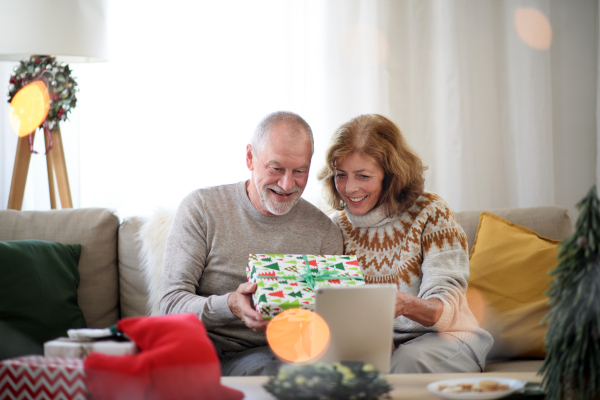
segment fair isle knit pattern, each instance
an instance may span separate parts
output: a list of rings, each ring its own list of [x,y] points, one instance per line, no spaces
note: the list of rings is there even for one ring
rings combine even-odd
[[[396,343],[402,343],[429,332],[447,332],[472,347],[482,369],[493,342],[491,335],[479,327],[468,306],[465,295],[469,273],[469,264],[467,250],[467,237],[444,200],[434,193],[424,192],[409,209],[398,216],[386,217],[380,206],[363,215],[352,214],[347,208],[334,214],[332,218],[342,232],[344,243],[344,254],[356,255],[367,283],[391,283],[396,285],[398,290],[424,299],[437,298],[443,303],[443,314],[435,325],[426,327],[403,316],[397,317],[394,322],[394,339]]]
[[[360,222],[354,224],[350,221],[345,210],[339,213],[334,220],[342,231],[344,239],[344,254],[357,255],[366,283],[395,283],[403,292],[415,280],[420,279],[423,257],[451,250],[462,250],[467,253],[467,237],[448,207],[440,197],[432,193],[423,193],[409,210],[397,218],[386,218],[377,208],[364,216],[352,216],[352,220]]]

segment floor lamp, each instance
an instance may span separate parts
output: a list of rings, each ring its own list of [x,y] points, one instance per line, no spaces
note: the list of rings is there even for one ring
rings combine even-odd
[[[33,55],[46,55],[55,57],[58,62],[69,63],[94,62],[107,61],[107,0],[57,0],[50,2],[46,0],[0,0],[0,61],[16,61],[27,60]],[[51,208],[57,208],[56,188],[59,195],[62,208],[73,208],[60,129],[57,123],[50,132],[53,142],[52,150],[48,151],[46,156],[50,195]],[[21,210],[31,155],[28,136],[24,136],[18,140],[8,205],[9,209]],[[49,148],[49,138],[46,136],[46,148]]]
[[[53,148],[47,152],[46,157],[51,209],[57,209],[56,194],[57,188],[60,199],[61,208],[71,208],[73,207],[61,135],[59,125],[56,129],[52,130]],[[17,144],[17,148],[7,209],[21,210],[24,196],[26,181],[28,173],[31,155],[28,137],[20,137]],[[46,148],[50,146],[49,139],[46,135],[45,140]],[[31,134],[35,137],[35,131]],[[56,189],[54,185],[56,178]]]

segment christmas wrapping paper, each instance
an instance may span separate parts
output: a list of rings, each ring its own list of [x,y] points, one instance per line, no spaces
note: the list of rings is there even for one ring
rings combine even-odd
[[[97,352],[112,355],[137,354],[138,350],[134,342],[128,341],[101,340],[95,341],[66,338],[58,338],[44,343],[44,356],[51,356],[86,358],[92,352]]]
[[[356,257],[348,255],[311,255],[289,254],[250,254],[247,270],[247,276],[249,281],[257,283],[257,289],[253,296],[253,301],[256,311],[262,315],[264,320],[269,320],[285,310],[293,308],[304,308],[314,311],[315,300],[314,295],[315,289],[319,287],[342,286],[355,286],[364,284],[364,279]]]
[[[82,359],[75,358],[32,356],[21,357],[0,361],[0,400],[11,399],[43,400],[52,399],[86,400],[91,398],[84,381],[84,368]]]

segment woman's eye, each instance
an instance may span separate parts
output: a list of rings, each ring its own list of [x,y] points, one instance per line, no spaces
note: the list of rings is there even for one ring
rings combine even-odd
[[[345,174],[336,174],[335,177],[335,179],[341,179],[345,177]]]
[[[360,175],[359,177],[362,179],[367,179],[370,177],[366,175]]]

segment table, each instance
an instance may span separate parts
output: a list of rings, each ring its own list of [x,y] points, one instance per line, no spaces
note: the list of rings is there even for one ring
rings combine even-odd
[[[427,384],[440,380],[448,379],[472,377],[495,377],[510,378],[522,380],[529,378],[531,382],[541,382],[542,377],[528,372],[492,372],[488,373],[471,374],[459,373],[429,374],[392,374],[386,375],[386,379],[392,387],[390,394],[391,399],[413,400],[440,400],[441,398],[432,393],[428,392],[426,388]],[[271,400],[276,398],[266,391],[262,386],[268,379],[268,377],[260,376],[255,376],[251,377],[222,377],[221,381],[223,385],[242,391],[245,395],[245,400]]]

